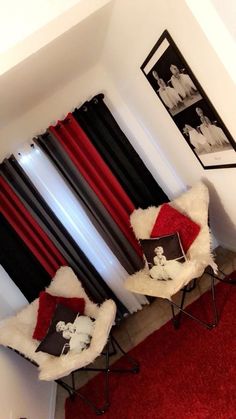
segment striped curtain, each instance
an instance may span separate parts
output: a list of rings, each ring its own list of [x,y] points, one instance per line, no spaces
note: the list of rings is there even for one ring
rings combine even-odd
[[[161,204],[169,200],[133,148],[104,102],[104,97],[101,93],[54,126],[50,126],[44,134],[39,136],[0,165],[1,181],[0,185],[5,200],[1,210],[2,214],[15,230],[51,277],[59,264],[66,264],[72,267],[95,301],[100,302],[107,298],[113,298],[117,303],[120,317],[139,309],[148,302],[145,296],[131,293],[124,288],[123,281],[127,276],[142,268],[143,264],[141,248],[134,235],[130,225],[129,217],[135,208]],[[15,201],[20,209],[16,217]],[[23,217],[19,223],[19,213]],[[49,260],[52,265],[48,268]],[[4,194],[7,189],[9,195]]]

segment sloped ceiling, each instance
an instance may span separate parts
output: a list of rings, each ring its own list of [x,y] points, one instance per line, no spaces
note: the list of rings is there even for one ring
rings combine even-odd
[[[21,0],[20,2],[17,0],[0,0],[0,62],[1,60],[1,55],[8,52],[12,48],[17,45],[18,49],[20,45],[30,37],[37,31],[43,28],[61,15],[86,0],[37,0],[36,2],[32,2],[32,0]]]
[[[73,27],[21,62],[10,70],[4,73],[0,78],[0,128],[7,124],[27,111],[52,94],[65,83],[83,73],[97,62],[102,50],[112,9],[112,2],[107,2],[107,4]]]

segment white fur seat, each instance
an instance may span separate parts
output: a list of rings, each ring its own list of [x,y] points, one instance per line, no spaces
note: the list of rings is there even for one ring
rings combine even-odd
[[[169,281],[160,281],[152,279],[149,275],[148,268],[145,268],[127,278],[125,282],[125,287],[129,290],[141,294],[169,299],[193,279],[201,276],[207,266],[211,266],[216,273],[217,267],[213,259],[211,252],[211,239],[208,224],[208,215],[209,195],[207,187],[203,183],[199,182],[192,188],[170,203],[170,205],[184,214],[201,226],[200,232],[190,247],[186,255],[188,260],[185,263],[180,275]],[[131,215],[131,225],[135,234],[137,239],[149,239],[157,216],[160,210],[161,206],[158,207],[150,207],[146,209],[137,209]]]
[[[0,324],[0,344],[11,347],[39,365],[39,379],[48,381],[55,380],[68,375],[73,371],[86,366],[95,360],[101,353],[107,342],[110,330],[114,322],[116,311],[116,304],[111,300],[105,301],[100,307],[95,304],[89,299],[80,283],[71,268],[67,267],[61,267],[57,272],[55,276],[47,290],[52,295],[68,297],[81,297],[85,299],[85,315],[95,318],[95,326],[90,346],[79,354],[69,352],[68,354],[57,357],[41,352],[34,352],[39,344],[37,340],[32,339],[32,335],[36,324],[38,308],[38,299],[27,306],[15,316],[2,321]]]

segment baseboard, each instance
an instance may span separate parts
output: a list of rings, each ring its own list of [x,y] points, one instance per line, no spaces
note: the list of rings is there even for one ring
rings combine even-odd
[[[50,401],[49,414],[48,419],[55,419],[56,400],[57,390],[57,385],[54,381],[52,384],[51,393]]]
[[[231,251],[236,252],[236,241],[234,245],[229,243],[225,243],[222,241],[218,241],[219,245],[220,246]]]
[[[212,248],[213,250],[219,246],[220,245],[218,240],[216,238],[212,233],[211,231]]]

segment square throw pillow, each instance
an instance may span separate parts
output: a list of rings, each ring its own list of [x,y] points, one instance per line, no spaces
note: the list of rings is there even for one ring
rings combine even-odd
[[[149,269],[149,274],[153,279],[162,280],[169,280],[175,278],[179,273],[182,268],[182,264],[184,263],[186,259],[180,239],[178,233],[173,234],[155,238],[140,240],[140,241]]]
[[[57,304],[54,314],[52,318],[50,326],[47,334],[35,351],[36,352],[42,351],[52,355],[57,356],[68,353],[70,348],[69,344],[70,340],[69,334],[66,338],[64,331],[69,329],[74,322],[77,316],[77,313],[62,304]]]
[[[85,300],[82,298],[68,298],[64,297],[54,296],[44,291],[42,291],[39,296],[39,305],[37,321],[33,336],[34,339],[41,340],[45,337],[48,331],[54,312],[56,308],[57,304],[62,304],[77,313],[83,314],[85,307]]]
[[[151,237],[159,237],[165,235],[172,234],[178,232],[185,254],[193,242],[196,238],[200,231],[200,226],[189,218],[168,204],[163,204],[156,219],[153,229],[151,233]]]
[[[69,352],[80,353],[89,346],[94,328],[94,320],[88,317],[75,312],[62,304],[58,304],[55,311],[47,334],[36,350],[36,352],[42,351],[55,356],[60,356]]]

